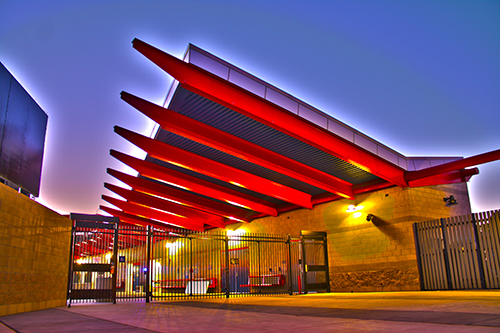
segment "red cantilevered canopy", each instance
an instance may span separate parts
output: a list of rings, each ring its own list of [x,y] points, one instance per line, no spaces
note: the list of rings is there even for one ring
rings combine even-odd
[[[121,93],[121,98],[160,126],[153,139],[116,126],[115,132],[148,153],[144,161],[113,150],[111,155],[137,171],[138,176],[131,176],[108,168],[109,174],[130,186],[131,191],[106,183],[105,187],[125,200],[104,196],[104,200],[120,209],[101,206],[107,212],[135,224],[172,225],[196,230],[224,226],[235,221],[248,222],[255,218],[300,208],[311,209],[315,204],[343,198],[352,199],[358,194],[393,186],[407,187],[446,184],[466,181],[478,172],[478,168],[464,168],[500,159],[500,150],[465,159],[427,158],[412,160],[373,140],[257,78],[192,45],[188,50],[185,61],[178,59],[135,38],[132,46],[177,80],[169,93],[164,108],[125,92]]]

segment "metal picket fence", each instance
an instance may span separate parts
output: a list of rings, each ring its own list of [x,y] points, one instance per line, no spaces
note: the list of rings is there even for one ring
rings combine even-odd
[[[421,285],[421,290],[439,290],[478,289],[496,289],[500,287],[500,211],[490,211],[460,216],[415,223],[414,230]]]

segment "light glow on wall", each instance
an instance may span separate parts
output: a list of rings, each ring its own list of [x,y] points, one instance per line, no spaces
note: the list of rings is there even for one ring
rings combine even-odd
[[[349,205],[347,210],[345,211],[348,212],[356,212],[360,210],[364,209],[364,206],[360,205],[356,206],[351,204],[352,205]]]
[[[170,243],[166,243],[165,247],[169,249],[169,255],[173,255],[172,256],[176,254],[180,248],[184,246],[184,245],[181,241],[177,240],[174,242]]]
[[[241,242],[241,237],[239,237],[243,235],[247,232],[246,231],[245,229],[241,229],[233,230],[228,229],[227,231],[226,229],[226,233],[229,239],[229,247],[234,247],[240,244]]]

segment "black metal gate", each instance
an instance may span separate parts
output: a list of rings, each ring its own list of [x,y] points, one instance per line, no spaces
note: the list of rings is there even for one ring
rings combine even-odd
[[[298,263],[298,258],[300,242],[298,237],[257,234],[246,234],[237,232],[206,232],[202,233],[183,230],[170,231],[166,230],[154,230],[152,234],[154,246],[151,252],[152,256],[152,291],[151,296],[153,300],[176,299],[190,297],[228,297],[273,294],[291,294],[300,290],[295,280],[300,277],[299,265],[292,266],[292,261]]]
[[[316,291],[329,291],[328,260],[326,249],[326,233],[316,232],[302,232],[301,236],[257,234],[247,234],[241,231],[196,232],[178,228],[164,229],[138,226],[121,223],[117,219],[91,215],[72,214],[73,225],[68,294],[69,305],[76,302],[112,302],[128,300],[159,300],[212,297],[229,297],[274,294],[289,294]]]
[[[118,226],[118,218],[99,216],[76,214],[70,214],[73,221],[68,284],[68,304],[70,307],[72,302],[116,302],[116,276],[115,272],[116,254],[116,248],[117,242],[112,242],[117,238]]]
[[[494,211],[486,212],[416,223],[414,225],[414,230],[421,285],[421,290],[466,289],[500,289],[500,211]]]

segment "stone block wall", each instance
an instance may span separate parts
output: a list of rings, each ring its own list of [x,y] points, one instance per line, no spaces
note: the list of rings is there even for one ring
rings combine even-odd
[[[0,316],[60,306],[64,306],[66,302],[69,252],[70,248],[71,220],[41,205],[22,194],[3,184],[0,184]]]
[[[471,212],[466,183],[455,184],[414,188],[403,188],[395,187],[360,195],[354,200],[340,200],[315,206],[312,210],[302,209],[281,214],[277,217],[267,217],[255,220],[251,223],[241,226],[249,232],[256,232],[298,235],[301,230],[327,231],[331,291],[393,291],[420,290],[419,277],[413,231],[413,223],[439,218],[467,214]],[[443,198],[454,195],[459,204],[454,206],[446,207]],[[355,212],[347,212],[348,205],[355,205],[361,209]],[[373,220],[367,221],[367,214],[373,214]]]

